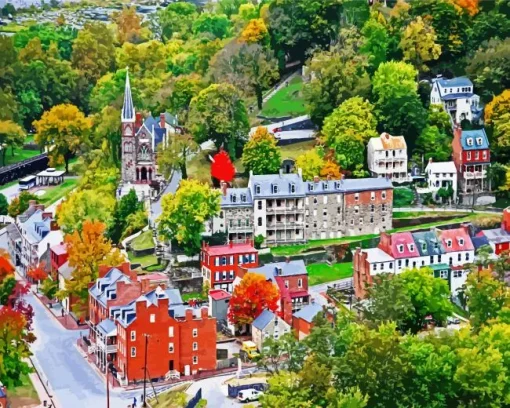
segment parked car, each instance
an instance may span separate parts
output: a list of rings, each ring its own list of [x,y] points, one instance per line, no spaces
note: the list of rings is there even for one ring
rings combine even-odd
[[[239,402],[244,402],[257,401],[263,393],[262,391],[259,391],[255,389],[247,389],[239,392],[238,397]]]
[[[259,354],[255,343],[251,341],[244,341],[242,344],[241,351],[245,352],[249,359],[252,359],[258,356],[259,356]]]

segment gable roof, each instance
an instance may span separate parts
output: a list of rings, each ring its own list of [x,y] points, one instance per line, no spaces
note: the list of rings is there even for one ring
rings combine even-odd
[[[305,191],[303,180],[299,174],[291,174],[254,175],[250,175],[250,180],[249,184],[252,196],[253,198],[274,197],[304,197]],[[278,191],[273,194],[273,186],[276,186]],[[295,188],[295,192],[291,192],[291,187],[293,184]],[[256,186],[260,186],[260,193],[257,192]]]
[[[448,79],[442,78],[437,80],[438,84],[442,86],[441,87],[445,88],[450,87],[468,87],[468,86],[472,87],[474,85],[473,84],[469,78],[465,77],[455,77],[457,78]]]
[[[489,142],[484,128],[480,129],[474,130],[463,130],[461,133],[461,143],[463,150],[472,150],[485,149],[489,149]],[[472,145],[467,144],[469,139],[472,139]],[[477,139],[481,139],[480,144],[477,143]]]
[[[298,318],[300,318],[308,322],[308,323],[312,323],[313,320],[317,314],[323,310],[321,305],[320,305],[316,303],[312,303],[310,304],[305,306],[300,310],[293,315],[293,317]]]
[[[275,321],[273,320],[277,319],[276,315],[272,312],[266,309],[264,309],[259,315],[252,323],[252,326],[260,330],[262,330],[266,328],[270,322]]]
[[[256,253],[258,252],[251,243],[239,242],[241,243],[232,243],[232,245],[225,245],[207,246],[202,249],[210,256],[217,256],[237,254],[252,253]]]
[[[97,329],[103,333],[104,335],[111,336],[115,336],[117,333],[117,327],[113,320],[107,319],[106,319],[102,321],[97,325]]]
[[[214,289],[209,291],[209,295],[213,300],[217,301],[222,300],[229,299],[233,296],[231,294],[226,291],[222,289]]]
[[[464,228],[461,227],[459,228],[440,230],[436,230],[438,236],[442,243],[445,253],[449,253],[453,252],[474,250],[474,246],[468,233]],[[451,245],[448,247],[448,241],[451,241]],[[463,240],[463,245],[460,244],[461,240]]]
[[[416,257],[420,256],[412,234],[409,232],[401,232],[397,233],[393,233],[391,236],[391,249],[392,253],[391,255],[397,259],[406,258]],[[399,245],[403,245],[402,252],[399,251]]]
[[[225,196],[223,194],[219,197],[221,198],[220,205],[222,208],[235,207],[252,207],[253,203],[251,192],[249,188],[227,188]],[[246,198],[246,201],[241,201],[241,197],[243,194]],[[233,201],[235,198],[235,202]]]
[[[270,263],[260,267],[256,268],[251,268],[246,271],[253,273],[258,273],[266,276],[266,279],[274,280],[275,277],[280,277],[300,275],[308,275],[305,264],[303,260],[292,260],[288,262],[282,262]],[[279,274],[279,270],[281,270],[281,274]]]
[[[452,160],[447,162],[429,162],[429,163],[425,169],[426,173],[430,173],[434,174],[441,173],[452,173],[456,174],[457,170],[456,169],[455,164]]]
[[[370,263],[391,262],[395,259],[390,255],[381,249],[376,247],[377,248],[372,248],[362,249],[361,251],[365,253],[367,253],[367,261]]]
[[[404,136],[393,136],[388,133],[384,132],[378,137],[374,137],[370,139],[368,143],[376,150],[389,150],[406,149],[407,145]]]
[[[75,268],[70,266],[69,263],[69,261],[66,261],[65,263],[58,268],[58,272],[62,277],[66,279],[70,279],[73,271],[74,271]]]
[[[445,253],[444,249],[441,242],[437,237],[434,231],[426,231],[424,232],[418,232],[412,233],[414,239],[419,252],[421,256],[427,256],[440,255]]]
[[[483,230],[483,233],[487,240],[491,242],[496,244],[510,242],[510,233],[501,228],[497,228],[495,229]]]

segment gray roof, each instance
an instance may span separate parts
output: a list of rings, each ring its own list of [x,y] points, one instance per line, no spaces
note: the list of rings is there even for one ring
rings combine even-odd
[[[121,115],[122,120],[135,120],[135,111],[132,98],[130,83],[128,70],[126,70],[126,81],[125,86],[124,101],[122,111],[122,117]]]
[[[52,218],[47,216],[44,220],[43,215],[44,211],[40,210],[36,210],[25,222],[21,224],[21,229],[26,233],[24,234],[31,243],[38,243],[50,232],[51,228],[51,224]]]
[[[249,272],[262,274],[266,276],[267,279],[272,279],[276,276],[283,276],[281,277],[308,274],[305,264],[303,260],[292,260],[288,262],[282,262],[270,263],[257,268],[252,268],[248,269]],[[278,273],[281,268],[281,274]]]
[[[317,314],[323,310],[321,305],[320,305],[316,303],[312,303],[310,304],[305,306],[300,310],[293,315],[294,317],[303,319],[309,323],[312,323],[313,320]]]
[[[9,237],[12,241],[15,241],[21,239],[21,235],[17,226],[15,223],[11,223],[13,224],[8,224],[6,228],[7,228],[7,233]]]
[[[490,242],[499,243],[503,243],[510,242],[510,233],[501,228],[495,228],[497,229],[483,230],[483,233]]]
[[[107,319],[106,319],[97,325],[97,329],[103,333],[105,335],[112,335],[116,334],[116,329],[117,331],[116,325],[113,320]]]
[[[421,256],[425,256],[440,255],[445,253],[444,249],[441,242],[433,231],[427,231],[425,232],[418,232],[412,233],[413,238],[415,242],[419,252]],[[435,247],[437,243],[437,248]]]
[[[305,197],[305,187],[301,177],[297,174],[290,174],[257,175],[251,175],[249,184],[253,198],[265,198],[288,197]],[[277,192],[274,192],[273,188],[277,188]],[[260,188],[260,192],[258,192],[258,188]],[[294,188],[294,192],[292,192],[292,188]]]
[[[275,320],[277,318],[275,314],[270,311],[266,309],[264,309],[259,315],[252,323],[252,326],[260,330],[262,330],[266,328],[270,322]]]
[[[484,129],[468,130],[463,130],[461,133],[461,143],[463,150],[472,150],[485,149],[489,149],[489,143],[487,135]],[[468,139],[472,139],[472,144],[470,147],[467,143]],[[478,138],[481,144],[476,143]]]
[[[75,268],[70,266],[69,263],[69,261],[66,261],[65,263],[58,268],[58,272],[62,277],[66,279],[70,279],[71,277],[71,275]]]
[[[203,308],[197,307],[188,307],[184,305],[177,305],[169,307],[169,313],[170,317],[177,318],[185,317],[186,311],[188,310],[192,310],[194,317],[199,318],[201,317],[201,309]]]
[[[341,192],[353,192],[371,190],[393,189],[392,183],[389,179],[383,178],[362,178],[360,179],[349,179],[337,180],[321,181],[317,183],[313,182],[306,182],[307,186],[306,191],[307,195],[312,195],[324,193]],[[313,190],[309,188],[313,185]]]
[[[471,93],[448,93],[450,94],[442,95],[441,94],[441,98],[446,101],[451,100],[462,99],[466,98],[470,98],[475,94]]]
[[[226,195],[221,195],[221,202],[220,204],[222,208],[227,207],[244,207],[242,206],[251,207],[253,204],[250,188],[227,188]],[[243,195],[245,199],[243,203],[242,199]]]
[[[119,270],[117,268],[113,268],[102,278],[98,279],[96,283],[89,289],[89,293],[98,301],[105,306],[107,305],[108,296],[112,294],[116,293],[116,283],[119,281],[130,282],[130,279]]]
[[[455,77],[457,78],[448,79],[442,78],[437,80],[437,81],[443,88],[448,87],[462,87],[473,86],[473,84],[469,78],[465,77]]]

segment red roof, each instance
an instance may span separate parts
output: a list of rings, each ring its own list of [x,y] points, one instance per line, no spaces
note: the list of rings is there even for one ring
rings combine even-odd
[[[439,235],[442,244],[446,253],[462,251],[467,251],[474,250],[474,246],[466,229],[460,227],[460,228],[445,230],[440,230]],[[447,241],[451,241],[451,245],[449,246]]]
[[[392,256],[397,259],[402,258],[420,257],[417,246],[415,244],[414,238],[410,232],[402,232],[400,233],[395,233],[391,235],[391,246]],[[402,248],[402,252],[398,251]]]
[[[230,245],[224,245],[204,247],[203,249],[208,255],[213,256],[229,255],[236,254],[253,253],[257,253],[257,251],[251,244],[245,243],[234,243]]]
[[[210,290],[209,295],[210,295],[212,299],[217,301],[231,298],[231,294],[230,294],[224,290],[220,289],[215,289],[217,290]]]
[[[61,244],[51,247],[51,251],[57,255],[62,255],[67,253],[67,249],[65,244]]]
[[[297,291],[290,291],[290,297],[292,298],[301,297],[305,297],[309,295],[308,291],[304,290],[299,290]]]
[[[161,280],[168,280],[168,276],[163,273],[159,273],[155,272],[157,273],[153,273],[139,276],[138,278],[141,280],[150,280],[154,281]]]

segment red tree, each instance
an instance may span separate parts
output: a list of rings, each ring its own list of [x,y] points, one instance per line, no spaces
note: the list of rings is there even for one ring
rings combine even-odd
[[[27,275],[30,278],[34,281],[38,283],[43,280],[44,280],[49,277],[48,276],[44,269],[44,265],[43,263],[39,263],[36,267],[32,267],[28,270]]]
[[[211,175],[218,180],[227,182],[231,182],[234,178],[235,174],[235,168],[227,152],[220,148],[220,151],[212,158],[211,171]]]
[[[251,324],[256,317],[265,309],[275,312],[278,308],[278,302],[280,298],[280,294],[276,285],[270,281],[267,281],[265,276],[257,273],[247,273],[235,288],[231,299],[229,305],[228,317],[231,322],[235,324]]]

